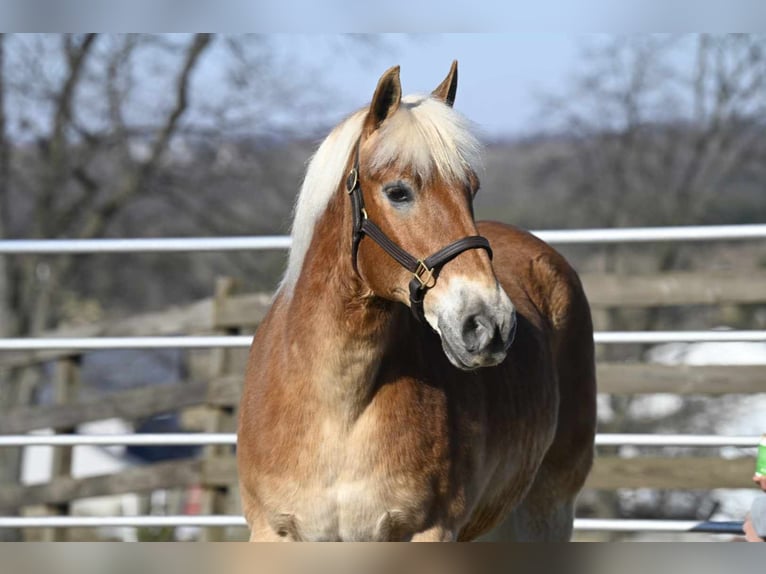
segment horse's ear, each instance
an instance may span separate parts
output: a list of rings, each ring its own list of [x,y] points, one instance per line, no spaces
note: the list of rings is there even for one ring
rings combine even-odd
[[[394,66],[387,70],[381,77],[376,88],[371,104],[366,124],[369,131],[373,131],[378,128],[383,121],[398,110],[401,100],[400,66]]]
[[[442,101],[452,108],[456,95],[458,74],[457,65],[457,60],[453,60],[449,73],[439,86],[432,92],[432,96]]]

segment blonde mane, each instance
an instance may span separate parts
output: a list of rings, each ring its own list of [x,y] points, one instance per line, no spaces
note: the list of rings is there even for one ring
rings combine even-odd
[[[377,170],[389,165],[407,166],[426,180],[435,173],[446,180],[466,181],[470,169],[477,170],[480,157],[480,145],[471,132],[469,122],[452,108],[429,96],[416,95],[404,97],[398,110],[383,122],[363,148],[366,158],[364,168]],[[310,160],[304,181],[295,206],[292,230],[292,244],[287,268],[281,286],[283,292],[291,292],[300,274],[305,256],[311,243],[315,224],[324,212],[332,196],[344,179],[347,162],[360,135],[368,108],[364,107],[333,129]]]

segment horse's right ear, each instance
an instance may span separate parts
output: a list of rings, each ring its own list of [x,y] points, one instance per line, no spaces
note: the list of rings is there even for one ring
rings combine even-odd
[[[439,86],[432,92],[432,96],[449,106],[452,107],[454,103],[456,94],[458,73],[457,67],[458,65],[457,60],[453,60],[448,74]]]
[[[383,121],[395,113],[399,107],[402,97],[400,78],[400,66],[394,66],[386,71],[381,77],[376,88],[370,107],[365,126],[368,132],[371,132],[378,128]]]

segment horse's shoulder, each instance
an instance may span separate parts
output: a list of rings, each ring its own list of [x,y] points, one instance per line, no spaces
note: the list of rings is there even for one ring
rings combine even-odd
[[[285,323],[284,316],[290,299],[282,293],[277,292],[268,310],[259,324],[250,347],[245,374],[243,400],[259,401],[269,385],[274,383],[276,378],[274,374],[281,371],[288,360],[289,351],[284,334]]]
[[[527,265],[531,264],[533,269],[542,270],[546,273],[553,273],[565,275],[572,271],[571,267],[563,256],[551,246],[528,231],[521,228],[503,223],[491,221],[480,221],[478,225],[480,233],[488,238],[493,249],[496,261],[511,262],[517,265]]]
[[[479,231],[489,239],[494,252],[494,267],[499,280],[514,301],[514,292],[529,298],[536,307],[543,312],[556,327],[563,323],[575,307],[579,307],[584,300],[581,283],[577,274],[572,267],[560,253],[548,244],[529,232],[520,228],[497,222],[479,222]]]

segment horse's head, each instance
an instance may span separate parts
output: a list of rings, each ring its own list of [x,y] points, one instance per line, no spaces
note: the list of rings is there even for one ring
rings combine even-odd
[[[479,147],[460,115],[452,109],[457,85],[457,65],[455,61],[448,75],[429,97],[402,97],[398,67],[390,68],[380,79],[364,121],[357,151],[353,155],[347,185],[353,210],[357,213],[355,262],[359,275],[376,295],[413,307],[440,336],[445,354],[454,365],[465,370],[499,364],[505,357],[515,330],[515,308],[496,279],[491,262],[491,252],[485,239],[478,236],[471,203],[480,185],[474,168]]]

